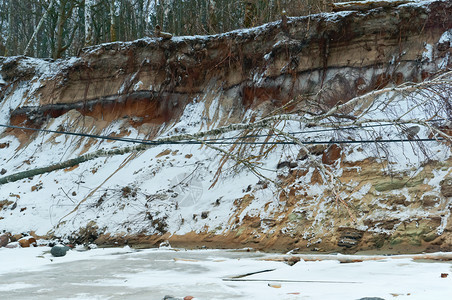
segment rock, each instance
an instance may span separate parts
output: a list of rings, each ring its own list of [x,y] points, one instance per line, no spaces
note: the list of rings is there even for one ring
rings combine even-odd
[[[7,246],[7,245],[9,242],[9,238],[7,234],[3,234],[1,235],[0,236],[0,248],[3,247]]]
[[[298,166],[297,162],[294,162],[285,161],[278,163],[277,168],[278,169],[280,169],[286,167],[290,168],[294,168]]]
[[[18,241],[20,246],[23,248],[27,248],[30,247],[30,241],[29,243],[28,239],[22,239]]]
[[[441,193],[446,197],[452,197],[452,177],[444,179],[440,183],[441,189]]]
[[[0,200],[0,210],[4,208],[6,209],[9,205],[13,204],[14,202],[6,200],[2,200],[1,202]]]
[[[160,242],[159,248],[171,248],[171,246],[168,240],[163,241],[161,244]]]
[[[422,200],[422,206],[425,207],[430,207],[434,206],[440,202],[440,198],[434,195],[424,195],[421,200]]]
[[[355,246],[358,245],[361,240],[363,235],[363,231],[358,230],[354,228],[341,228],[337,231],[340,233],[340,237],[337,245],[341,247],[350,248]]]
[[[165,295],[163,299],[164,300],[181,300],[178,298],[174,297],[170,295]]]
[[[0,175],[3,175],[7,173],[7,170],[3,168],[2,168],[0,172]]]
[[[37,247],[37,242],[35,238],[34,237],[30,237],[29,239],[28,237],[28,240],[30,244],[31,245],[35,247]]]
[[[70,248],[66,246],[61,245],[57,245],[52,247],[50,253],[55,257],[60,257],[65,256],[67,252]]]
[[[307,146],[307,150],[308,150],[310,154],[317,156],[319,155],[323,155],[324,151],[328,148],[327,147],[326,145],[309,145],[311,146]],[[297,156],[298,161],[299,160],[303,160],[307,158],[308,157],[308,153],[303,149],[301,149]]]
[[[12,242],[16,242],[23,238],[23,234],[15,234],[10,237],[11,241]]]
[[[358,299],[359,300],[385,300],[385,299],[378,297],[366,297]]]
[[[330,165],[332,164],[340,158],[342,153],[342,149],[337,145],[336,144],[332,144],[323,154],[322,159],[322,163],[325,164]]]
[[[18,242],[11,242],[13,243],[9,243],[6,247],[5,245],[5,248],[12,248],[10,249],[15,248],[19,248],[19,246],[20,246]]]
[[[28,237],[21,238],[18,242],[22,248],[27,248],[31,246],[37,247],[37,242],[35,238],[33,237],[28,236]]]
[[[203,213],[202,211],[201,217],[202,219],[206,219],[208,216],[209,212],[208,211],[204,211]]]
[[[191,300],[195,298],[192,296],[186,296],[182,299],[185,300]]]
[[[300,257],[293,256],[291,257],[290,257],[286,259],[285,258],[285,263],[286,263],[290,266],[292,266],[299,262],[300,261]]]
[[[413,126],[406,128],[401,131],[406,135],[408,139],[412,139],[416,137],[420,130],[420,127],[418,126]]]

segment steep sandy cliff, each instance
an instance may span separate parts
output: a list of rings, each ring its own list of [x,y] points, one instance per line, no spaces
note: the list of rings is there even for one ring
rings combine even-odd
[[[294,18],[249,29],[211,36],[175,37],[168,39],[145,38],[133,42],[105,44],[84,49],[78,57],[56,61],[19,57],[0,58],[0,124],[50,130],[46,132],[35,132],[17,128],[0,128],[0,229],[13,233],[30,232],[43,236],[65,237],[79,242],[154,245],[166,240],[177,246],[241,247],[246,246],[269,250],[359,251],[364,250],[396,252],[452,250],[452,157],[448,140],[393,143],[388,140],[442,138],[452,132],[451,115],[452,111],[450,81],[452,30],[452,3],[448,1],[423,1],[361,11],[347,11]],[[154,140],[211,130],[209,134],[184,144],[133,145],[123,138]],[[232,124],[257,124],[271,115],[272,127],[251,127],[223,130]],[[259,142],[255,144],[201,144],[212,138],[234,141]],[[63,135],[54,131],[106,136],[120,140],[95,139],[85,135]],[[298,141],[320,143],[304,146],[277,132],[280,130],[297,137]],[[346,129],[336,130],[331,122],[347,124]],[[355,129],[361,120],[367,120],[364,128]],[[318,116],[333,111],[327,118],[318,121]],[[388,125],[389,118],[401,123]],[[357,143],[361,140],[378,141],[370,143]],[[423,87],[423,80],[434,82]],[[351,143],[328,143],[345,140]]]

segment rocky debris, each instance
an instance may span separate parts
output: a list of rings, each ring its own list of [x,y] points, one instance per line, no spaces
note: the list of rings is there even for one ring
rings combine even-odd
[[[68,246],[60,245],[56,245],[52,247],[50,253],[55,257],[60,257],[65,256],[67,252],[70,248]]]
[[[253,216],[245,215],[242,220],[242,224],[243,224],[251,228],[257,228],[261,227],[261,221],[260,217],[256,216]]]
[[[159,248],[171,248],[170,242],[168,240],[164,240],[166,241],[161,242],[159,246]]]
[[[422,202],[422,206],[425,207],[432,207],[439,203],[440,202],[440,198],[438,196],[432,195],[424,195],[421,200]]]
[[[294,168],[298,166],[297,162],[285,161],[278,163],[277,168],[277,169],[281,169],[286,167],[289,168]]]
[[[340,231],[340,237],[338,242],[338,246],[340,247],[351,248],[355,246],[359,243],[363,236],[363,232],[353,228],[341,228]]]
[[[165,295],[162,300],[182,300],[181,298],[177,298],[173,296],[169,295]]]
[[[327,148],[327,146],[322,144],[317,144],[315,145],[308,145],[306,148],[308,151],[307,153],[305,149],[300,149],[299,154],[298,152],[297,159],[299,160],[303,160],[307,158],[308,157],[308,152],[313,155],[317,156],[322,155]]]
[[[441,193],[446,197],[452,197],[452,177],[449,177],[440,182],[441,189]]]
[[[37,242],[35,238],[31,236],[28,236],[24,237],[19,240],[18,239],[19,245],[23,248],[27,248],[31,246],[37,247]]]
[[[16,242],[23,238],[24,236],[25,235],[18,233],[20,234],[15,234],[10,236],[11,242]]]
[[[405,134],[408,139],[412,139],[416,137],[420,130],[420,127],[418,126],[413,126],[406,128],[402,129],[402,133]]]
[[[19,242],[13,242],[9,243],[9,244],[5,246],[5,248],[9,248],[11,249],[15,248],[19,248],[20,246]]]
[[[329,165],[333,164],[334,163],[341,157],[342,149],[342,148],[335,144],[332,144],[323,154],[322,159],[322,163]]]
[[[5,247],[9,242],[9,238],[7,234],[4,234],[0,235],[0,248],[3,247]]]
[[[0,200],[0,211],[1,209],[5,209],[10,205],[14,203],[14,202],[6,200],[2,200],[1,202]]]
[[[300,257],[294,256],[287,258],[284,259],[284,262],[290,266],[292,266],[299,262],[301,260]]]

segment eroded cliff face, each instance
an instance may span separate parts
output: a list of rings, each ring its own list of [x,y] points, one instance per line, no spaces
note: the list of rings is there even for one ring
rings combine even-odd
[[[226,160],[213,149],[200,146],[162,145],[89,161],[24,180],[3,184],[0,188],[0,228],[11,232],[34,231],[38,233],[72,238],[80,242],[157,244],[166,239],[176,246],[252,247],[270,250],[289,249],[335,251],[381,250],[394,251],[452,250],[451,189],[452,160],[449,145],[438,142],[427,156],[422,156],[414,149],[398,150],[396,146],[388,146],[388,152],[396,153],[394,161],[361,145],[319,146],[310,148],[311,153],[331,169],[348,187],[346,205],[330,199],[331,191],[325,179],[296,145],[242,150],[260,153],[259,163],[273,171],[267,174],[278,186],[257,178],[244,169],[232,169],[235,164]],[[283,107],[285,112],[314,111],[309,99],[315,99],[319,109],[327,109],[368,92],[408,82],[419,82],[451,67],[452,5],[451,1],[427,1],[386,8],[289,18],[287,23],[275,22],[256,28],[219,35],[165,39],[145,38],[134,42],[106,44],[84,49],[78,57],[65,60],[47,61],[24,57],[0,58],[1,108],[0,123],[21,126],[123,137],[152,139],[183,133],[191,133],[235,123],[247,122]],[[81,137],[31,133],[20,129],[5,129],[0,139],[0,162],[7,175],[50,165],[56,160],[63,161],[101,149],[113,149],[127,145],[123,142],[107,142]],[[40,220],[21,224],[13,222],[20,217]],[[305,100],[287,108],[283,106],[297,98]],[[238,151],[239,146],[231,146],[230,152]]]

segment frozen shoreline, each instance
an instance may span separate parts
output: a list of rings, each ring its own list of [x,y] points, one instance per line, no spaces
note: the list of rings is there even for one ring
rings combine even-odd
[[[285,256],[265,253],[227,250],[189,250],[164,248],[156,249],[137,250],[127,247],[121,248],[95,249],[87,251],[72,250],[64,257],[56,258],[51,256],[49,247],[0,249],[0,292],[5,299],[76,299],[162,299],[166,295],[171,295],[179,299],[189,295],[201,299],[304,299],[359,299],[365,297],[379,297],[385,299],[448,299],[452,292],[452,263],[436,261],[417,261],[407,258],[377,260],[352,263],[341,263],[336,260],[312,261],[301,261],[292,266],[279,261],[266,261],[266,259]],[[441,278],[442,273],[448,274],[447,278]],[[324,255],[328,259],[335,258],[330,255]],[[256,274],[246,276],[242,275],[255,272]]]

